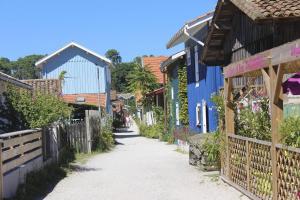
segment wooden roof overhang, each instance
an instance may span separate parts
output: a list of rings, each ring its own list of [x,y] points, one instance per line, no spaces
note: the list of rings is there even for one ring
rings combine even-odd
[[[217,65],[221,65],[225,63],[226,59],[225,57],[225,53],[223,49],[223,44],[226,36],[231,29],[232,27],[232,21],[235,9],[236,9],[232,3],[228,0],[220,0],[217,4],[213,19],[212,20],[212,24],[209,30],[208,35],[206,39],[204,50],[202,56],[202,60],[203,60],[205,64],[213,66]]]
[[[293,5],[285,2],[280,2],[280,0],[275,0],[270,2],[265,0],[262,0],[262,2],[268,5],[258,3],[253,0],[219,0],[217,4],[216,8],[208,34],[207,38],[206,38],[204,50],[202,55],[202,59],[204,63],[210,66],[225,65],[230,62],[230,58],[225,54],[223,46],[227,35],[233,27],[232,21],[235,13],[239,10],[246,14],[254,23],[260,24],[273,23],[274,21],[279,22],[284,22],[295,21],[299,20],[300,14],[300,3],[294,2]],[[276,11],[276,8],[282,6],[283,3],[286,4],[287,11],[278,11],[285,9],[280,9]],[[273,11],[274,13],[270,12]]]
[[[262,75],[263,71],[261,70],[270,66],[280,66],[283,74],[290,73],[295,73],[300,71],[300,38],[298,40],[291,42],[285,44],[263,52],[259,53],[241,61],[234,63],[229,65],[224,68],[224,78],[230,78],[242,76],[257,76]]]

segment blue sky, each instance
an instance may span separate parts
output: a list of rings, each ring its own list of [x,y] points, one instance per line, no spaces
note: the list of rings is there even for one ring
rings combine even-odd
[[[48,54],[60,48],[69,42],[74,41],[101,54],[112,48],[119,50],[124,61],[131,61],[135,56],[146,55],[169,55],[177,51],[181,50],[182,46],[169,50],[165,48],[167,42],[185,22],[198,16],[214,9],[217,0],[117,0],[20,0],[0,0],[0,22],[1,26],[0,41],[0,57],[6,57],[12,60],[31,54]]]

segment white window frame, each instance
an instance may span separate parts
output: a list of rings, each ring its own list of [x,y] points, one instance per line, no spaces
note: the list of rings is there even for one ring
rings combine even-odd
[[[205,100],[202,100],[202,119],[203,129],[203,133],[207,133],[208,129],[207,131],[207,104]]]
[[[180,118],[179,114],[180,116],[179,111],[179,102],[176,102],[175,106],[176,118],[176,125],[179,126],[180,124],[180,119],[178,118]]]
[[[174,100],[174,87],[172,85],[171,90],[171,99]]]
[[[194,68],[195,66],[195,77],[196,87],[199,87],[199,80],[200,82],[199,78],[200,80],[199,73],[199,56],[198,51],[198,47],[197,44],[194,48],[194,53],[195,63]]]
[[[191,52],[190,48],[186,48],[186,52],[187,62],[187,66],[190,66],[192,62],[191,61]]]
[[[196,110],[196,126],[200,127],[201,125],[201,120],[200,122],[201,118],[201,104],[199,103],[197,103]]]

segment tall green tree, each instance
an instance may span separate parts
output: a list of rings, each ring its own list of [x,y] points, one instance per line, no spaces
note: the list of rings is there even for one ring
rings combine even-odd
[[[13,75],[14,77],[22,80],[27,79],[35,79],[39,78],[39,71],[40,71],[35,65],[35,63],[43,57],[45,57],[42,55],[31,55],[20,58],[17,61],[11,62],[12,77]]]
[[[118,92],[124,93],[128,92],[129,83],[128,78],[129,74],[133,73],[135,64],[131,62],[127,63],[121,63],[114,68],[113,67],[112,74],[112,88]]]
[[[158,88],[159,86],[157,83],[156,77],[146,68],[137,63],[134,64],[134,69],[133,73],[129,74],[127,78],[128,78],[129,83],[128,90],[133,93],[134,93],[138,91],[144,96],[148,93]]]
[[[11,71],[11,61],[7,58],[2,57],[1,59],[0,57],[0,71],[2,72],[10,75]]]
[[[112,63],[116,66],[120,64],[121,62],[122,64],[122,58],[119,52],[115,49],[109,49],[105,54],[106,57],[112,61]]]

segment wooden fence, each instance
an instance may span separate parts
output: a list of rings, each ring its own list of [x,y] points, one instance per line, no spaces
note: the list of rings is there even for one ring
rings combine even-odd
[[[69,146],[75,149],[79,153],[90,153],[93,149],[95,142],[100,133],[100,117],[98,111],[86,111],[86,120],[73,123],[66,124],[54,124],[44,129],[37,129],[1,134],[0,139],[1,150],[0,153],[0,200],[4,198],[10,198],[14,196],[19,184],[23,183],[27,173],[41,168],[45,165],[58,161],[61,150]]]
[[[252,199],[264,199],[269,200],[273,199],[274,189],[278,200],[300,200],[300,149],[286,147],[280,144],[276,145],[276,155],[272,155],[271,150],[272,143],[235,135],[229,135],[227,140],[228,144],[225,152],[222,156],[222,168],[221,173],[224,180],[230,184],[243,192]],[[275,169],[276,176],[273,175],[272,165],[272,161],[276,162],[276,171]],[[273,181],[277,181],[278,188],[273,188],[272,184]],[[273,180],[275,176],[276,180]]]
[[[88,151],[88,139],[86,129],[85,121],[79,121],[81,122],[77,122],[67,125],[66,128],[68,145],[76,150],[77,153],[87,153]]]
[[[0,176],[0,182],[1,186],[0,190],[0,199],[4,198],[3,197],[3,176],[11,171],[36,158],[42,155],[42,131],[39,129],[35,130],[29,130],[4,134],[0,135],[1,142],[0,161],[0,167],[1,171]]]
[[[48,94],[58,96],[60,96],[62,93],[61,81],[57,79],[32,79],[30,80],[22,80],[22,82],[26,83],[32,86],[33,88],[34,93],[40,92],[44,94]]]
[[[98,111],[91,110],[87,110],[85,113],[85,120],[83,121],[79,121],[71,123],[67,125],[66,124],[67,139],[69,146],[70,146],[76,150],[76,152],[81,153],[91,153],[95,146],[94,142],[96,141],[100,133],[100,116]]]

